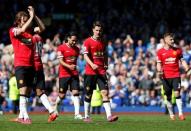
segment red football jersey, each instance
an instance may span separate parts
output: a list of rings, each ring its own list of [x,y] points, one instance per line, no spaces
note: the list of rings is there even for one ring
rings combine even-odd
[[[38,35],[37,34],[33,36],[34,48],[35,48],[34,51],[35,51],[34,54],[34,67],[36,71],[42,70],[43,68],[43,66],[41,58],[42,50],[43,46],[43,42],[42,38]]]
[[[72,47],[68,46],[65,42],[64,44],[60,45],[57,50],[58,58],[63,58],[63,61],[66,63],[72,65],[70,64],[77,65],[77,59],[79,55],[79,48],[76,46]],[[60,64],[59,69],[59,78],[66,77],[70,77],[75,75],[79,75],[78,74],[77,68],[76,70],[71,70],[67,68]]]
[[[86,65],[85,70],[85,74],[89,75],[102,74],[102,75],[106,74],[106,69],[104,67],[105,64],[104,59],[104,54],[106,46],[102,41],[96,40],[91,37],[87,38],[84,42],[83,47],[83,54],[87,54],[90,59],[94,64],[98,65],[98,69],[97,70],[93,70],[89,64],[87,62]]]
[[[161,62],[162,66],[162,69],[164,73],[163,76],[163,78],[173,78],[180,77],[179,64],[179,62],[182,58],[183,60],[182,51],[180,48],[168,48],[170,49],[160,48],[162,49],[158,50],[157,55],[157,62]]]
[[[14,52],[14,65],[15,67],[20,66],[33,66],[34,53],[33,48],[34,50],[34,45],[32,41],[32,35],[29,33],[25,32],[17,36],[16,35],[17,28],[15,27],[14,27],[9,30],[10,39],[13,46]]]

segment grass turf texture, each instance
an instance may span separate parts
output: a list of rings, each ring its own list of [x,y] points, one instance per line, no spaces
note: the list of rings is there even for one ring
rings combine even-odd
[[[32,125],[25,125],[17,123],[11,122],[9,120],[16,117],[15,115],[6,114],[0,116],[0,131],[189,131],[191,127],[191,115],[186,115],[186,119],[185,121],[181,121],[177,119],[176,121],[171,121],[167,115],[160,114],[154,115],[156,114],[149,115],[151,114],[141,114],[137,115],[133,114],[127,114],[119,115],[119,119],[117,122],[111,123],[106,121],[105,116],[106,115],[92,115],[93,121],[92,123],[85,123],[81,120],[74,120],[72,115],[64,114],[66,115],[60,115],[56,121],[52,123],[48,123],[47,121],[48,115],[42,114],[30,114],[30,115],[32,119]]]

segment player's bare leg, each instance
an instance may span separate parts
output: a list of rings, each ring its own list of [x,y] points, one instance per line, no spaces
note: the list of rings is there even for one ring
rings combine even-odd
[[[26,88],[28,87],[23,87],[19,89],[20,93],[19,109],[20,110],[18,118],[15,119],[15,122],[18,122],[22,124],[32,124],[31,118],[30,120],[28,113],[27,112],[27,105],[28,99],[27,95],[28,93],[26,92],[31,92]]]

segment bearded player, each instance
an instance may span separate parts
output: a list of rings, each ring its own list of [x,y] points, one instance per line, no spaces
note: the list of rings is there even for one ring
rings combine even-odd
[[[59,46],[58,48],[57,55],[60,63],[59,70],[59,96],[56,101],[57,101],[58,104],[63,98],[64,100],[66,93],[69,88],[72,93],[73,97],[74,108],[75,112],[74,119],[82,119],[82,117],[79,111],[80,111],[80,103],[79,92],[80,88],[79,81],[79,76],[77,68],[77,59],[79,55],[79,48],[76,46],[77,42],[77,34],[74,32],[70,32],[66,37],[66,42]]]

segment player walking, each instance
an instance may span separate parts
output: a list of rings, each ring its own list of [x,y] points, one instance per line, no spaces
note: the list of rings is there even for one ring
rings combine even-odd
[[[67,35],[66,39],[66,43],[64,43],[58,47],[58,51],[57,53],[60,64],[59,69],[59,96],[57,99],[57,103],[59,103],[65,96],[68,89],[69,88],[72,93],[73,97],[73,101],[75,110],[75,114],[74,119],[82,119],[82,115],[81,117],[79,110],[80,110],[80,106],[79,89],[80,91],[79,78],[77,68],[77,59],[79,55],[79,48],[76,46],[77,42],[77,35],[75,32],[71,32]]]
[[[110,101],[108,96],[109,92],[108,83],[106,75],[107,58],[106,47],[105,43],[102,40],[102,24],[98,21],[96,21],[93,25],[92,31],[93,29],[93,35],[85,40],[83,46],[83,51],[84,57],[87,63],[86,62],[85,73],[84,82],[85,92],[84,109],[85,113],[85,117],[84,121],[87,122],[91,122],[90,115],[89,117],[90,111],[90,103],[92,95],[94,89],[96,89],[96,84],[98,84],[100,91],[101,89],[101,93],[103,100],[103,105],[105,109],[108,121],[111,122],[118,120],[118,116],[112,115],[111,110]]]
[[[172,105],[171,101],[172,95],[172,90],[174,90],[174,92],[176,99],[176,104],[178,108],[179,114],[179,119],[181,120],[185,120],[182,109],[182,102],[180,94],[181,85],[180,72],[179,66],[179,62],[181,62],[186,72],[190,72],[190,70],[186,62],[183,58],[182,54],[182,50],[178,47],[175,47],[174,44],[174,39],[173,34],[169,33],[166,33],[164,36],[164,43],[165,41],[164,47],[158,50],[157,55],[157,68],[158,74],[162,77],[162,81],[165,93],[166,97],[167,95],[167,100],[166,104],[170,115],[170,119],[173,120],[175,120],[175,116],[172,110]]]

